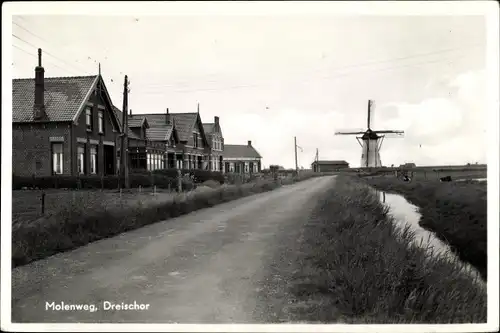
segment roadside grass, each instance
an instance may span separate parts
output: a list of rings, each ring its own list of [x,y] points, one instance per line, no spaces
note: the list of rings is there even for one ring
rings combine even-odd
[[[223,185],[217,188],[202,186],[192,191],[184,193],[167,193],[162,197],[153,199],[150,193],[146,193],[142,197],[136,193],[127,193],[130,197],[125,198],[122,192],[122,200],[104,200],[102,196],[97,195],[98,191],[79,191],[78,200],[62,200],[63,196],[72,198],[71,190],[59,195],[61,200],[53,205],[58,207],[46,216],[31,221],[15,222],[12,226],[12,266],[15,267],[59,253],[73,249],[101,239],[106,238],[150,224],[182,215],[198,210],[254,194],[270,191],[281,186],[272,180],[258,179],[253,182],[240,185]],[[301,181],[312,177],[314,175],[305,175],[293,181]],[[118,194],[114,193],[115,199]],[[24,207],[30,206],[26,203]]]
[[[289,282],[289,292],[291,296],[291,303],[287,310],[290,320],[297,322],[348,323],[427,323],[473,323],[486,322],[486,292],[479,284],[475,284],[460,268],[445,259],[428,255],[425,250],[413,243],[413,237],[409,229],[401,230],[394,226],[387,208],[380,203],[378,197],[364,184],[352,177],[340,175],[336,179],[335,186],[322,195],[300,235],[294,273]]]
[[[12,225],[29,223],[43,217],[48,217],[55,214],[64,209],[68,209],[74,207],[84,208],[88,210],[98,209],[102,206],[120,208],[127,205],[134,205],[139,202],[146,204],[163,201],[172,197],[177,193],[163,189],[143,188],[135,188],[122,191],[121,195],[119,190],[68,190],[56,189],[34,190],[16,190],[12,191]],[[42,193],[45,193],[44,214],[42,214],[41,199]]]
[[[461,260],[469,263],[479,271],[483,279],[487,279],[487,183],[470,180],[453,182],[425,181],[414,181],[408,184],[391,177],[375,177],[365,179],[368,184],[376,189],[391,193],[401,194],[410,202],[418,207],[422,219],[418,222],[422,227],[435,233],[438,238],[449,244],[452,251],[458,255]]]

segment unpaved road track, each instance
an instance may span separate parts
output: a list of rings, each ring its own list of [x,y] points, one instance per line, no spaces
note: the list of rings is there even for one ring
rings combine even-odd
[[[284,321],[286,316],[283,311],[287,301],[284,285],[292,263],[293,246],[296,242],[301,227],[305,222],[317,196],[333,184],[333,177],[315,178],[269,192],[240,199],[99,241],[69,252],[56,255],[13,270],[12,277],[12,322],[101,322],[212,323],[258,323]],[[46,302],[58,304],[95,304],[99,311],[62,311],[46,310]],[[104,301],[126,303],[150,304],[148,310],[104,310]]]

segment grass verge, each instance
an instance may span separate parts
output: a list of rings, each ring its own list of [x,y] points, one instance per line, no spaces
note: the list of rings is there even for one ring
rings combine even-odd
[[[438,238],[449,244],[453,252],[457,254],[461,260],[469,263],[477,269],[485,280],[487,279],[487,187],[486,182],[469,181],[459,182],[422,181],[406,183],[391,177],[375,177],[365,179],[368,184],[380,190],[387,192],[401,194],[410,202],[418,207],[421,214],[420,225],[426,229],[435,233]]]
[[[426,251],[413,243],[413,236],[407,229],[402,231],[394,226],[387,209],[367,186],[347,176],[337,176],[335,185],[320,198],[309,219],[303,228],[299,242],[295,271],[289,283],[289,291],[292,298],[290,307],[287,311],[291,320],[304,322],[383,323],[475,323],[486,322],[486,290],[476,284],[456,266],[444,259],[429,256]]]
[[[248,183],[237,186],[228,184],[218,188],[212,188],[205,186],[188,193],[177,194],[160,202],[138,200],[133,204],[129,204],[125,201],[120,201],[119,205],[108,206],[103,200],[95,204],[90,208],[73,201],[47,218],[42,218],[29,223],[17,223],[12,225],[12,266],[15,267],[65,251],[73,249],[101,239],[109,237],[150,224],[189,213],[198,210],[254,194],[270,191],[277,188],[281,185],[271,180],[259,180],[253,183]],[[312,177],[314,175],[307,174],[293,180],[301,181]]]

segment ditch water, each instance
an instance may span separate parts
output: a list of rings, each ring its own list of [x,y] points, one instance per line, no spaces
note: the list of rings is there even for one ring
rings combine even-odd
[[[434,233],[425,229],[418,224],[421,216],[418,207],[410,203],[401,195],[387,193],[380,191],[376,191],[381,202],[389,208],[389,213],[394,219],[396,226],[399,230],[403,230],[405,227],[409,227],[412,232],[415,236],[414,240],[415,244],[424,249],[431,255],[438,256],[458,265],[464,273],[468,274],[479,284],[486,287],[486,282],[481,277],[478,271],[473,267],[467,263],[463,262],[453,253],[448,245],[436,237]]]

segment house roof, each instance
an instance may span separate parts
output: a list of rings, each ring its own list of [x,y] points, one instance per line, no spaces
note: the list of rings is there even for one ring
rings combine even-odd
[[[234,145],[224,144],[224,157],[227,158],[240,158],[244,157],[253,158],[261,158],[261,156],[256,150],[253,146],[243,145]]]
[[[47,116],[46,121],[57,122],[74,121],[77,115],[82,109],[86,100],[89,98],[91,93],[95,88],[98,82],[99,75],[91,76],[61,77],[49,77],[44,79],[44,85],[45,91],[44,95],[45,109]],[[12,118],[12,122],[34,122],[33,114],[35,81],[32,77],[27,79],[12,79],[12,99],[13,97]]]
[[[137,127],[142,127],[143,125],[147,128],[149,127],[149,123],[147,121],[146,117],[145,117],[141,115],[134,115],[130,116],[129,114],[128,119],[128,125],[130,128]]]
[[[198,113],[170,113],[180,140],[188,140],[195,125],[197,119],[199,115]],[[162,127],[166,126],[166,113],[160,114],[140,114],[145,116],[151,127]]]
[[[343,160],[321,160],[319,161],[314,161],[313,164],[328,165],[348,165],[349,163]]]
[[[146,135],[148,139],[148,140],[155,141],[165,141],[169,140],[172,133],[173,127],[172,125],[165,125],[162,127],[149,127],[146,131]]]
[[[203,123],[203,127],[206,134],[210,134],[214,132],[215,127],[215,123]]]

